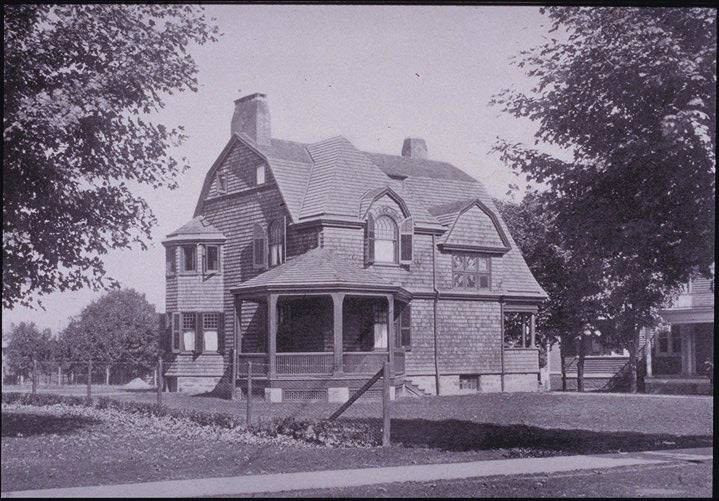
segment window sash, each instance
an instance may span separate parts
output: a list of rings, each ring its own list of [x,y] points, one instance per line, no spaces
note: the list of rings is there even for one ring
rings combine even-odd
[[[196,271],[196,245],[182,245],[182,270],[187,272],[188,271]]]
[[[256,167],[256,184],[258,185],[265,184],[266,180],[266,175],[265,168],[264,164]]]
[[[211,246],[206,246],[206,265],[207,271],[219,272],[220,268],[220,259],[219,246]]]
[[[387,263],[391,263],[395,262],[395,255],[396,241],[390,240],[384,240],[375,238],[374,243],[374,261],[380,263],[378,262]]]
[[[487,290],[491,288],[491,262],[488,256],[461,254],[452,254],[452,279],[453,287],[458,288]]]
[[[170,246],[166,248],[166,275],[172,275],[176,274],[177,270],[177,262],[175,248],[174,246]]]

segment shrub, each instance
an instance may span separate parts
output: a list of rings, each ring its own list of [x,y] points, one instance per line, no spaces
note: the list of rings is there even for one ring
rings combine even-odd
[[[291,418],[276,418],[268,422],[263,422],[247,427],[248,432],[258,436],[271,438],[288,437],[311,444],[335,447],[368,447],[379,445],[380,430],[369,420],[345,420],[339,421],[315,420],[300,420]],[[145,416],[168,417],[188,420],[200,426],[215,426],[227,429],[233,429],[245,426],[244,419],[228,413],[180,409],[148,402],[117,400],[100,395],[88,404],[98,409],[110,409],[132,414],[137,414]],[[57,404],[78,405],[88,405],[86,398],[82,397],[47,394],[38,394],[34,396],[28,393],[2,393],[2,402],[41,406]]]

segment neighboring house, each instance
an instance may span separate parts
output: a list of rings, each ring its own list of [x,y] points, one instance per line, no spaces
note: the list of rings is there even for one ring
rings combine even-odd
[[[226,382],[243,386],[248,362],[252,363],[255,385],[271,400],[302,399],[346,400],[352,390],[360,387],[389,360],[394,372],[392,389],[435,394],[435,378],[439,372],[440,393],[507,391],[538,391],[538,351],[534,346],[534,314],[546,295],[534,278],[483,185],[451,164],[429,159],[424,139],[405,139],[401,156],[361,152],[342,136],[307,144],[271,138],[269,109],[264,94],[254,94],[236,100],[229,141],[207,173],[193,219],[167,236],[166,312],[166,380],[170,391],[209,391]],[[524,347],[505,348],[503,326],[504,314],[523,315]],[[232,363],[242,376],[232,382]]]
[[[645,379],[646,391],[650,393],[711,393],[711,387],[706,370],[706,363],[710,361],[713,370],[714,289],[713,268],[711,278],[697,278],[690,281],[676,301],[668,308],[659,312],[664,321],[669,324],[668,328],[658,329],[650,340],[646,351],[647,371]]]
[[[714,280],[705,278],[695,278],[685,285],[681,294],[669,307],[659,312],[665,324],[652,331],[643,330],[640,334],[640,358],[644,359],[644,367],[640,368],[640,377],[643,376],[645,393],[711,393],[711,386],[707,373],[706,362],[713,364],[713,330]],[[625,390],[627,385],[626,373],[628,369],[629,355],[627,351],[604,346],[601,337],[585,339],[585,390]],[[555,344],[549,351],[551,390],[562,389],[559,345]],[[566,384],[567,390],[576,390],[577,368],[576,347],[569,347],[565,356]]]

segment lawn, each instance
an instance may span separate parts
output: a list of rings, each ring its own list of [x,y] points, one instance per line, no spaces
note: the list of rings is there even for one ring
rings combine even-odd
[[[2,429],[2,490],[215,476],[439,462],[453,462],[514,457],[700,446],[712,444],[713,404],[711,398],[659,397],[637,397],[617,395],[579,395],[514,393],[401,399],[393,403],[392,435],[393,447],[387,450],[377,447],[351,449],[310,446],[290,440],[259,440],[238,430],[214,429],[167,418],[129,417],[116,411],[66,406],[35,407],[3,404]],[[300,403],[269,404],[259,401],[254,402],[255,415],[265,420],[272,416],[327,417],[338,405],[325,403]],[[173,407],[220,411],[244,416],[244,402],[207,397],[165,393],[164,402]],[[379,402],[360,402],[350,408],[340,420],[370,420],[379,426],[381,413]],[[125,393],[111,398],[155,401],[153,393]]]

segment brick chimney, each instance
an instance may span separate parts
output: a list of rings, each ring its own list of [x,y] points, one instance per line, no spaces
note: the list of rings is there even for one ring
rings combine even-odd
[[[238,99],[234,101],[235,105],[234,113],[231,122],[231,134],[240,133],[244,133],[259,145],[267,146],[270,145],[271,133],[271,122],[269,108],[266,99],[266,95],[261,93],[256,93]]]
[[[402,156],[411,158],[420,159],[427,159],[427,147],[424,139],[420,138],[405,138],[403,143],[402,152]]]

